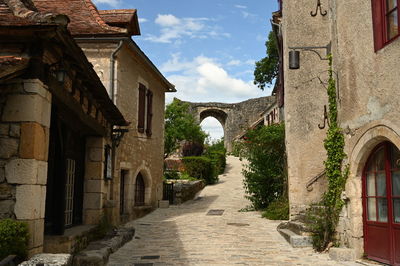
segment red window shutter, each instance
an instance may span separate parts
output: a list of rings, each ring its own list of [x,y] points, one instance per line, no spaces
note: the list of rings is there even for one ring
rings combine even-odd
[[[138,130],[140,133],[144,133],[145,125],[145,110],[146,92],[146,88],[144,85],[140,84],[139,85],[139,90],[138,109]]]
[[[147,96],[147,119],[146,134],[149,136],[153,135],[152,134],[152,120],[153,114],[152,110],[153,100],[153,93],[149,90],[148,89]]]
[[[376,51],[380,49],[384,46],[385,39],[384,24],[385,15],[384,17],[384,4],[383,0],[372,0],[372,11],[373,25],[374,39],[374,43],[375,51]]]

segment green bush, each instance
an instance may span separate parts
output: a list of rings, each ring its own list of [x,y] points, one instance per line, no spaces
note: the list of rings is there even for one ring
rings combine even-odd
[[[164,177],[166,180],[173,179],[180,179],[179,172],[174,170],[169,170],[164,172]]]
[[[247,141],[243,142],[247,151],[244,157],[248,160],[248,164],[243,171],[246,196],[252,203],[255,209],[263,209],[267,208],[269,204],[284,196],[287,197],[287,182],[286,165],[285,142],[285,135],[284,124],[275,124],[277,125],[266,126],[250,131],[246,134]]]
[[[22,259],[26,258],[27,254],[28,243],[29,237],[28,228],[27,224],[22,222],[10,219],[4,219],[0,221],[0,261],[9,255],[16,255]]]
[[[213,184],[217,182],[218,181],[218,177],[216,168],[211,159],[208,158],[203,156],[198,156],[194,157],[186,157],[182,158],[183,163],[185,168],[185,173],[186,173],[190,176],[199,179],[203,179],[206,183],[207,184]]]
[[[206,158],[207,156],[211,160],[215,167],[218,174],[223,174],[226,166],[226,153],[222,151],[214,151],[206,153]]]
[[[285,198],[281,198],[271,203],[270,204],[262,214],[262,217],[272,220],[288,220],[289,218],[289,203],[287,199]]]

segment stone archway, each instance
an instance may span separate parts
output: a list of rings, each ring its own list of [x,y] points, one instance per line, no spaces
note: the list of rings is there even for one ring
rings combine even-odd
[[[269,97],[254,98],[243,102],[230,104],[225,103],[209,102],[202,103],[182,102],[189,104],[190,111],[195,117],[196,121],[200,124],[206,117],[213,117],[219,121],[223,127],[225,146],[228,152],[232,152],[232,142],[238,135],[242,134],[255,122],[260,119],[262,113],[275,103],[275,96],[267,96]]]

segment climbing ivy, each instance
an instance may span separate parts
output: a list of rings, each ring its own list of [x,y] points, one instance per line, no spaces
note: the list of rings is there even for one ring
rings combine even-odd
[[[328,119],[329,121],[326,139],[324,141],[324,146],[327,152],[327,158],[324,163],[328,182],[328,189],[324,194],[320,203],[308,210],[308,214],[313,222],[311,224],[313,232],[313,242],[314,248],[320,251],[325,250],[330,244],[335,242],[335,232],[339,219],[339,215],[344,205],[344,201],[340,198],[345,188],[345,184],[349,171],[348,165],[342,172],[343,161],[346,157],[344,150],[345,142],[342,130],[338,125],[337,116],[338,118],[337,102],[336,83],[333,77],[332,62],[332,55],[328,55],[329,65],[329,78],[327,90],[329,104]]]

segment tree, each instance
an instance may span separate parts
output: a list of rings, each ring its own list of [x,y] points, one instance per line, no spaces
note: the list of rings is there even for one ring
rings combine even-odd
[[[279,66],[279,56],[276,37],[273,31],[271,31],[268,36],[268,39],[265,44],[267,56],[256,63],[254,74],[254,84],[258,86],[262,91],[267,84],[272,84],[273,80],[278,76]]]
[[[179,142],[185,140],[198,144],[203,145],[207,135],[201,128],[199,124],[195,120],[194,116],[189,112],[189,105],[175,98],[166,108],[165,119],[165,139],[164,154],[166,158],[179,147]]]

